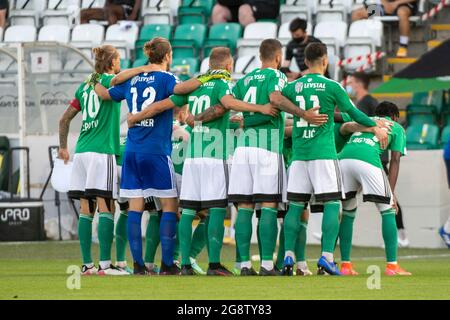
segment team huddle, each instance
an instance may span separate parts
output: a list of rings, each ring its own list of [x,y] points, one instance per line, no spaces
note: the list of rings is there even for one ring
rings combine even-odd
[[[168,71],[172,61],[172,50],[169,42],[162,38],[155,38],[145,44],[144,51],[149,60],[148,65],[120,72],[120,55],[114,47],[106,45],[94,49],[95,71],[79,88],[60,122],[60,158],[67,162],[69,158],[67,139],[70,122],[80,111],[83,116],[82,127],[75,151],[69,196],[80,200],[80,216],[78,229],[83,265],[82,274],[119,275],[137,274],[184,275],[202,274],[224,276],[236,274],[243,276],[312,275],[306,262],[306,232],[310,212],[323,212],[321,254],[317,262],[318,274],[343,275],[356,275],[351,260],[353,225],[357,209],[357,194],[361,193],[364,201],[374,202],[381,216],[387,264],[385,275],[411,275],[397,264],[397,240],[395,186],[399,171],[398,161],[406,152],[405,132],[397,122],[399,111],[395,103],[383,102],[378,105],[375,117],[368,117],[356,108],[340,84],[324,76],[328,62],[326,46],[320,43],[311,43],[305,50],[305,60],[309,72],[291,83],[280,70],[282,62],[282,45],[277,39],[265,39],[260,46],[261,66],[232,84],[233,59],[228,48],[216,47],[210,52],[208,72],[182,83]],[[231,272],[221,262],[225,217],[231,209],[237,210],[235,225],[236,257],[235,269]],[[257,236],[261,264],[257,273],[252,265],[251,254],[252,222],[255,211],[258,219]],[[92,222],[95,211],[99,211],[98,234],[100,253],[98,269],[91,256]],[[126,139],[120,139],[120,108],[122,99],[128,104],[128,131]],[[386,148],[392,153],[389,177],[385,174],[379,157]],[[195,259],[203,248],[207,248],[209,263],[206,273],[199,266]],[[144,210],[150,213],[146,234],[144,255],[142,239],[142,218]],[[333,256],[338,242],[342,262],[339,269]],[[126,263],[126,250],[128,243],[133,259],[133,270]],[[160,244],[162,259],[159,269],[155,263],[155,254]],[[111,252],[115,234],[116,264],[112,265]],[[122,213],[114,220],[116,200]],[[197,216],[201,220],[193,232],[193,222]],[[277,259],[273,258],[279,241]]]

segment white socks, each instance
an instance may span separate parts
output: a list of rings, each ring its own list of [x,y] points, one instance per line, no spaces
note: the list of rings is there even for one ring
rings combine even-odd
[[[272,260],[262,260],[261,265],[263,267],[267,270],[269,270],[267,271],[273,270],[274,266],[274,264]]]
[[[293,251],[288,250],[288,251],[285,252],[285,258],[288,257],[290,257],[295,260],[295,255]]]
[[[334,262],[334,258],[333,253],[323,252],[322,251],[322,256],[323,256],[330,262]]]
[[[241,270],[242,268],[246,268],[250,269],[251,267],[251,261],[245,261],[241,262]]]
[[[400,36],[400,40],[399,41],[400,45],[404,46],[408,46],[409,41],[409,37],[407,36]]]
[[[109,261],[101,261],[99,262],[100,268],[104,270],[104,269],[108,269],[110,267],[111,263],[110,259]]]
[[[298,262],[297,263],[297,269],[302,270],[306,270],[308,269],[306,261],[300,261]]]

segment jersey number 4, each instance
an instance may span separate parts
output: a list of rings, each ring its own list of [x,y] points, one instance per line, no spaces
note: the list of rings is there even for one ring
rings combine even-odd
[[[300,128],[309,126],[312,127],[316,127],[316,125],[309,124],[309,123],[302,118],[300,118],[300,120],[296,122],[296,127]],[[304,110],[308,110],[306,108],[306,102],[304,96],[296,96],[296,100],[299,104],[299,107]],[[320,106],[320,102],[317,95],[312,95],[310,96],[310,100],[312,103],[312,108],[318,107]]]

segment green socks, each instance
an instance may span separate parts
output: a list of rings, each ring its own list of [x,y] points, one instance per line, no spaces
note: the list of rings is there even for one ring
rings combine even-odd
[[[206,244],[207,235],[206,220],[207,219],[202,219],[198,224],[192,235],[192,240],[190,252],[190,258],[196,259],[196,258],[201,251],[202,251]]]
[[[284,223],[282,223],[280,227],[279,241],[278,254],[277,253],[276,267],[279,271],[280,270],[283,268],[284,257],[285,253],[284,236],[285,238],[284,231]]]
[[[106,263],[107,262],[111,263],[111,249],[114,236],[114,218],[113,214],[109,213],[100,213],[99,216],[98,231],[98,235],[100,251],[100,265],[104,261],[104,265],[100,267],[104,268],[109,267]]]
[[[224,221],[226,213],[226,208],[210,208],[209,212],[208,237],[209,246],[208,249],[209,263],[220,263],[220,258],[223,241],[224,233]]]
[[[259,231],[261,246],[261,254],[262,252],[261,261],[262,265],[268,270],[273,269],[273,254],[275,250],[276,244],[276,240],[278,231],[277,220],[277,209],[264,207],[261,210],[260,226]]]
[[[300,217],[304,209],[304,203],[300,202],[290,202],[288,211],[285,217],[284,222],[284,227],[285,249],[285,256],[290,256],[294,258],[296,243],[300,228]]]
[[[92,264],[93,262],[91,255],[92,233],[92,223],[93,219],[91,215],[80,214],[79,218],[78,227],[78,236],[79,238],[82,257],[83,264],[86,265]]]
[[[308,223],[304,221],[300,221],[299,233],[298,234],[295,251],[296,259],[297,262],[304,261],[306,261],[306,249],[307,233],[307,229]]]
[[[178,227],[179,234],[181,254],[181,265],[191,265],[190,259],[190,255],[192,238],[192,223],[196,215],[196,211],[189,209],[183,209],[181,217],[179,224],[179,229]]]
[[[352,239],[353,233],[353,226],[356,213],[356,209],[350,211],[344,210],[342,214],[342,217],[340,225],[339,234],[339,241],[341,256],[341,261],[346,262],[350,262],[351,260]]]
[[[397,232],[396,215],[394,209],[389,209],[381,212],[382,218],[382,234],[385,245],[385,250],[387,262],[397,262],[397,241],[398,243]]]
[[[126,260],[127,235],[127,223],[128,217],[126,209],[125,211],[121,211],[118,220],[116,224],[115,231],[116,236],[115,240],[116,248],[116,261],[119,262],[125,262]]]
[[[323,255],[327,256],[328,260],[332,259],[333,254],[335,247],[336,240],[338,236],[339,232],[339,219],[340,201],[329,201],[324,203],[324,208],[322,226],[322,247]]]
[[[249,208],[239,208],[235,225],[235,234],[236,244],[238,247],[239,254],[241,258],[241,263],[246,263],[250,262],[250,244],[252,232],[252,218],[254,210]]]
[[[144,262],[152,264],[154,261],[157,248],[160,242],[160,235],[159,231],[160,219],[158,212],[150,212],[149,220],[146,231],[146,235],[145,242],[146,240],[145,253]]]

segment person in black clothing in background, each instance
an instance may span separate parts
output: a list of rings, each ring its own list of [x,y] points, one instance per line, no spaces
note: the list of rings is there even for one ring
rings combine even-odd
[[[356,72],[350,76],[346,88],[348,94],[356,100],[355,104],[357,108],[369,116],[375,116],[375,109],[378,105],[378,101],[374,97],[370,95],[368,91],[370,83],[370,78],[368,74],[361,72]],[[401,207],[396,199],[397,211],[396,219],[398,231],[398,243],[400,247],[405,247],[409,246],[409,241],[407,238],[403,220],[402,208]],[[390,159],[389,151],[385,150],[380,157],[386,175],[389,175],[389,170],[388,166]]]
[[[304,73],[306,73],[308,68],[305,63],[305,50],[306,46],[310,43],[318,42],[321,43],[320,40],[307,33],[307,21],[300,18],[296,18],[291,21],[289,28],[292,36],[292,40],[287,44],[285,59],[283,65],[282,71],[285,72],[289,80],[294,80],[300,77]],[[292,59],[295,59],[296,63],[299,68],[301,72],[292,72],[289,68]]]
[[[280,2],[277,0],[218,0],[213,8],[212,15],[212,22],[213,24],[229,22],[238,22],[244,27],[251,23],[261,19],[277,19],[280,7]]]

